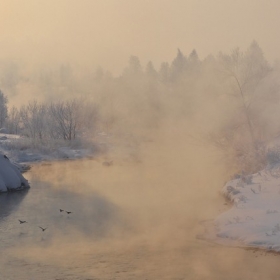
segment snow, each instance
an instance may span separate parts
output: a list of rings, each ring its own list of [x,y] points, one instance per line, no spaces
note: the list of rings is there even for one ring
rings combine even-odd
[[[232,202],[232,207],[227,211],[218,216],[215,220],[211,231],[208,227],[206,237],[216,242],[227,245],[253,247],[280,252],[280,221],[279,217],[280,211],[280,164],[267,168],[255,174],[238,178],[227,182],[222,191],[225,196]]]
[[[12,163],[4,154],[0,154],[0,192],[12,191],[21,190],[29,187],[28,181],[22,176],[20,171],[17,166]]]
[[[95,151],[95,147],[90,146],[86,149],[77,148],[79,145],[72,147],[61,147],[61,143],[49,143],[43,144],[37,143],[36,148],[30,140],[18,135],[4,133],[0,133],[0,192],[20,190],[25,188],[29,188],[28,182],[21,174],[30,168],[29,164],[32,163],[46,161],[79,159],[84,158],[91,158],[91,156]],[[99,136],[99,140],[105,143],[108,141],[108,135],[104,133]]]
[[[70,146],[66,147],[64,142],[60,143],[52,143],[51,141],[47,143],[32,143],[32,140],[26,138],[18,135],[0,133],[0,152],[7,155],[13,162],[19,163],[25,168],[27,167],[22,164],[27,163],[32,163],[46,161],[53,161],[63,159],[61,160],[70,159],[79,159],[89,157],[96,152],[94,146],[89,144],[87,148],[80,148],[81,145],[74,143]],[[101,135],[99,141],[108,142],[108,135],[104,134],[105,135]]]

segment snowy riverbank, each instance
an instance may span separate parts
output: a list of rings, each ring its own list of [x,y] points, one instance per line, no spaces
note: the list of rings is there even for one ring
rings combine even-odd
[[[66,142],[63,141],[59,142],[55,142],[39,143],[41,142],[33,143],[30,139],[17,135],[0,133],[0,152],[8,156],[9,159],[13,162],[15,162],[21,165],[38,162],[47,161],[51,161],[71,159],[79,159],[84,158],[91,157],[96,154],[98,149],[102,149],[107,146],[110,140],[110,136],[104,133],[98,133],[95,139],[96,144],[92,144],[92,142],[80,144],[78,139],[70,143],[66,147]]]
[[[29,188],[28,182],[21,174],[29,169],[31,163],[34,163],[46,161],[67,160],[86,158],[90,158],[96,153],[97,145],[92,145],[84,146],[74,143],[68,146],[62,146],[66,143],[44,143],[37,143],[36,147],[30,140],[18,135],[0,133],[0,192],[21,190],[25,188]],[[109,138],[105,133],[99,133],[97,139],[100,147],[106,146]]]
[[[206,237],[218,243],[227,245],[253,247],[280,252],[280,221],[279,217],[280,211],[280,164],[269,167],[257,173],[248,176],[244,176],[227,182],[222,191],[225,196],[232,202],[232,207],[227,211],[221,214],[215,219],[213,228],[207,232]]]

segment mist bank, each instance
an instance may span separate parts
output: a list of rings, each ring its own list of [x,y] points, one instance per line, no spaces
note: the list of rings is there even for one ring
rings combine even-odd
[[[153,137],[153,141],[143,141],[138,151],[137,161],[128,161],[123,158],[124,151],[112,150],[109,158],[115,162],[110,166],[104,166],[102,157],[89,160],[58,162],[46,165],[37,165],[26,174],[33,186],[32,190],[22,206],[29,220],[26,236],[21,237],[15,247],[15,241],[11,238],[11,247],[4,251],[5,268],[2,274],[10,276],[15,275],[13,262],[7,262],[16,256],[18,262],[24,260],[23,265],[18,267],[23,275],[36,275],[40,263],[40,272],[45,279],[57,277],[58,272],[61,268],[69,278],[69,273],[85,277],[99,277],[110,280],[117,272],[121,277],[144,278],[181,278],[214,279],[225,278],[229,276],[250,278],[254,277],[274,279],[279,267],[278,258],[271,255],[262,258],[261,253],[220,246],[195,238],[201,231],[201,221],[212,219],[219,212],[228,209],[218,191],[226,178],[227,168],[222,160],[222,155],[213,147],[197,143],[187,136],[191,127],[186,123],[168,122]],[[32,226],[39,222],[49,227],[42,237],[42,230]],[[69,216],[59,211],[59,207],[74,212]],[[17,236],[19,229],[17,224],[13,229],[12,233]]]
[[[278,111],[280,93],[279,88],[279,66],[269,64],[257,42],[253,41],[246,51],[235,49],[229,54],[220,52],[217,56],[210,55],[201,60],[194,49],[188,56],[178,49],[176,57],[170,62],[163,62],[157,70],[151,61],[144,67],[137,56],[131,56],[127,66],[118,77],[100,67],[96,69],[68,63],[61,65],[48,64],[42,65],[24,65],[10,60],[0,61],[0,87],[7,99],[8,112],[4,119],[3,125],[12,133],[22,134],[39,142],[51,138],[61,139],[67,143],[74,140],[59,131],[59,125],[54,127],[46,124],[49,117],[56,117],[62,123],[61,127],[75,123],[75,137],[80,140],[86,138],[95,141],[97,134],[103,132],[112,136],[118,142],[136,146],[143,141],[148,141],[164,126],[169,122],[178,127],[185,122],[189,127],[189,134],[183,137],[189,137],[202,144],[211,144],[221,149],[231,168],[248,173],[259,169],[266,165],[267,145],[279,134]],[[75,103],[71,111],[65,109]],[[59,123],[59,121],[49,121],[49,123]]]

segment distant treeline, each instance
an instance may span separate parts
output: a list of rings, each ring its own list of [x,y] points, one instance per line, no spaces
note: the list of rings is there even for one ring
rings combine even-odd
[[[188,56],[178,49],[176,57],[171,63],[163,62],[157,70],[150,60],[144,68],[137,56],[131,56],[127,66],[119,76],[115,77],[101,67],[93,69],[67,64],[56,67],[45,67],[28,69],[13,62],[0,62],[0,87],[4,93],[0,97],[1,109],[0,124],[8,129],[10,133],[20,133],[35,139],[43,139],[48,138],[70,140],[100,131],[119,133],[130,133],[151,130],[159,128],[167,119],[188,121],[199,138],[224,150],[229,159],[235,159],[236,163],[244,169],[257,169],[266,162],[265,153],[267,143],[280,134],[280,110],[279,65],[275,62],[272,66],[266,59],[257,42],[253,41],[246,51],[236,48],[229,54],[210,55],[202,60],[194,49]],[[23,105],[7,108],[8,101],[15,104],[21,101]]]

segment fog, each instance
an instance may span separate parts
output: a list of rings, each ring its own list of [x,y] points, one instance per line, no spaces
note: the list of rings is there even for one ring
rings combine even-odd
[[[116,275],[123,279],[161,278],[166,279],[174,278],[197,279],[217,279],[246,277],[250,279],[274,279],[278,274],[278,258],[272,254],[264,256],[263,252],[254,253],[245,249],[224,247],[199,238],[205,231],[204,223],[229,207],[219,193],[219,189],[227,178],[228,172],[220,154],[210,146],[198,144],[188,140],[188,127],[181,124],[180,129],[170,126],[153,136],[153,140],[142,144],[137,150],[137,161],[127,156],[128,150],[115,151],[91,160],[72,161],[38,165],[33,166],[32,171],[26,175],[33,186],[28,194],[36,193],[37,202],[31,201],[21,208],[21,216],[28,217],[29,226],[22,230],[27,236],[32,235],[32,239],[22,238],[13,240],[15,245],[4,251],[11,258],[17,256],[17,260],[10,261],[3,271],[4,275],[14,275],[18,266],[23,279],[40,274],[41,280],[59,276],[72,278],[93,277],[110,279]],[[44,235],[35,230],[38,223],[49,227]],[[105,160],[114,160],[113,166],[105,166],[101,163]],[[59,208],[74,212],[69,216],[59,212]],[[14,235],[20,230],[14,227]],[[29,195],[27,199],[35,199]]]
[[[14,241],[7,234],[5,238],[16,245],[5,249],[0,266],[5,265],[4,275],[15,275],[20,269],[24,279],[29,279],[29,270],[24,268],[27,262],[36,277],[42,272],[42,279],[60,277],[98,277],[111,280],[117,273],[120,279],[138,277],[142,279],[222,279],[234,272],[247,279],[273,279],[278,272],[277,259],[270,255],[256,259],[252,252],[241,249],[222,247],[198,238],[205,230],[203,223],[213,219],[228,207],[219,192],[224,183],[237,173],[253,173],[271,162],[267,155],[267,147],[279,134],[279,48],[278,32],[280,2],[271,0],[225,1],[174,0],[90,1],[63,0],[57,1],[29,0],[24,1],[8,0],[2,2],[0,14],[0,89],[6,98],[0,98],[1,111],[0,122],[9,132],[25,135],[25,150],[30,147],[48,153],[60,145],[81,148],[92,147],[95,152],[91,159],[34,165],[27,175],[32,187],[29,192],[8,203],[5,211],[8,221],[7,229],[13,228]],[[19,212],[28,214],[31,227],[23,231],[12,224],[11,217],[18,219]],[[48,228],[43,237],[31,225],[44,222]],[[73,211],[73,215],[59,214],[59,208]],[[280,161],[279,155],[273,155],[273,160]],[[249,266],[235,271],[246,262]],[[103,162],[113,162],[109,167]],[[71,123],[69,131],[64,127]]]
[[[83,275],[108,279],[118,272],[124,277],[162,277],[168,279],[172,277],[212,277],[232,270],[238,261],[233,250],[226,269],[219,269],[219,263],[226,253],[223,249],[218,251],[219,256],[213,261],[200,255],[203,254],[210,255],[213,248],[219,248],[213,244],[197,240],[196,236],[204,232],[202,221],[209,220],[226,207],[218,189],[227,177],[227,173],[220,157],[213,148],[195,144],[195,142],[187,140],[188,126],[181,125],[179,129],[171,125],[167,131],[162,130],[152,137],[153,141],[143,143],[137,150],[137,160],[128,156],[129,150],[123,148],[91,160],[86,160],[33,166],[32,171],[26,175],[36,190],[44,181],[47,185],[41,187],[38,198],[41,202],[38,206],[35,201],[32,207],[37,210],[35,215],[28,211],[29,222],[28,233],[33,231],[32,226],[39,221],[47,226],[49,231],[44,236],[44,240],[40,240],[39,234],[34,235],[32,241],[25,245],[21,243],[7,251],[11,255],[24,256],[27,263],[37,262],[51,266],[56,265],[58,269],[67,269],[69,275]],[[68,218],[59,214],[59,208],[74,211]],[[108,167],[101,164],[105,160],[113,160],[114,164]],[[243,256],[241,249],[238,253],[238,258]],[[52,275],[49,271],[43,277]],[[50,196],[49,188],[54,192]]]

